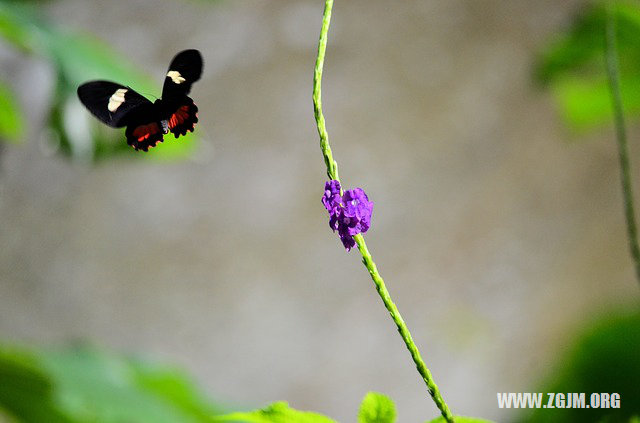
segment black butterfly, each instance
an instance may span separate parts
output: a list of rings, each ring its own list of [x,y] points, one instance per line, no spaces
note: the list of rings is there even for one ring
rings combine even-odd
[[[127,127],[126,131],[127,143],[137,150],[145,151],[163,141],[163,135],[172,132],[176,138],[193,130],[198,120],[197,114],[198,108],[188,95],[192,84],[200,78],[203,65],[202,57],[198,50],[190,49],[178,53],[172,61],[166,75],[162,92],[162,97],[153,103],[129,87],[107,81],[93,81],[82,84],[77,90],[79,98],[89,111],[106,124],[112,127]]]

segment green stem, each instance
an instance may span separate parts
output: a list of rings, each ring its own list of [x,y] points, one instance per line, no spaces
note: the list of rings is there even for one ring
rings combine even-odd
[[[418,349],[414,342],[407,326],[391,298],[383,280],[368,250],[364,238],[360,233],[353,237],[363,258],[363,262],[369,273],[384,304],[391,316],[414,362],[428,389],[429,393],[446,421],[450,423],[454,423],[454,418],[448,406],[444,400],[429,370],[422,359]],[[313,97],[315,117],[320,138],[320,143],[327,170],[328,177],[333,180],[339,180],[337,163],[333,158],[328,139],[328,135],[322,110],[321,95],[321,81],[333,0],[326,0],[318,48],[317,60],[315,64]]]
[[[612,99],[612,105],[614,114],[616,138],[618,147],[621,181],[627,230],[630,252],[635,265],[637,281],[640,283],[640,248],[638,244],[638,237],[633,200],[633,194],[631,180],[630,164],[628,152],[626,128],[619,81],[618,57],[616,45],[616,39],[615,16],[612,2],[609,1],[607,9],[605,55],[607,75]]]
[[[448,406],[444,400],[429,370],[426,366],[413,340],[408,328],[395,304],[392,300],[384,282],[378,271],[376,266],[368,250],[364,239],[361,234],[356,234],[354,239],[362,256],[364,264],[368,271],[385,306],[389,312],[406,346],[409,351],[418,371],[422,377],[432,398],[445,420],[450,423],[454,422],[454,418]]]
[[[327,170],[327,174],[330,180],[339,180],[338,169],[337,163],[333,158],[331,149],[329,143],[324,116],[322,111],[321,88],[321,83],[327,40],[328,31],[330,22],[333,0],[326,0],[322,23],[317,56],[314,73],[313,96],[314,110],[315,118],[320,139],[320,143]]]

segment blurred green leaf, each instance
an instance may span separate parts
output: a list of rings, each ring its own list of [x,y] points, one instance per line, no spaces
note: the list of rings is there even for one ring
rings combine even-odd
[[[604,73],[603,52],[604,54],[606,13],[604,2],[594,2],[586,5],[575,19],[569,30],[553,39],[539,55],[535,69],[535,74],[540,81],[545,83],[574,72],[585,74],[592,73],[600,74]],[[614,15],[616,20],[617,38],[620,55],[624,57],[624,66],[632,69],[636,68],[640,60],[640,7],[637,1],[617,1],[614,6]]]
[[[212,415],[220,413],[220,409],[209,402],[195,389],[193,384],[179,371],[136,360],[122,359],[88,347],[65,351],[51,351],[29,352],[17,350],[0,349],[0,408],[22,421],[29,423],[51,422],[55,423],[90,422],[100,423],[141,422],[174,423],[205,422],[210,421]]]
[[[195,389],[195,383],[191,380],[181,371],[176,369],[160,366],[144,361],[139,360],[131,363],[136,383],[141,389],[154,394],[172,404],[183,412],[204,421],[208,419],[213,415],[221,412],[221,408],[213,405],[205,399],[203,395]]]
[[[390,398],[382,394],[374,392],[368,392],[364,398],[361,404],[358,417],[358,423],[394,423],[396,416],[396,412],[394,403]]]
[[[612,117],[610,92],[607,82],[604,76],[600,78],[594,78],[569,77],[552,82],[552,90],[566,121],[571,128],[578,131],[583,131],[591,128],[609,123]],[[623,93],[623,104],[626,111],[632,116],[640,114],[640,74],[623,77],[620,82],[621,89]]]
[[[0,82],[0,139],[16,142],[18,141],[23,132],[24,124],[24,120],[14,95],[6,85]]]
[[[588,409],[567,408],[550,410],[546,409],[536,409],[522,414],[520,421],[553,423],[558,422],[627,422],[635,415],[640,414],[640,337],[640,311],[635,310],[628,313],[616,311],[589,326],[570,346],[566,352],[560,356],[550,380],[537,392],[585,393],[587,403],[591,393],[619,393],[621,407],[617,409],[592,408]]]
[[[21,18],[20,14],[12,12],[12,8],[17,7],[4,0],[0,2],[0,35],[16,47],[23,51],[32,52],[32,47],[35,43],[28,28],[29,22]]]
[[[455,422],[458,423],[493,423],[492,421],[479,418],[460,416],[455,416]],[[429,423],[446,423],[446,420],[441,416],[438,417],[430,421],[427,422]]]
[[[32,6],[0,0],[0,34],[17,47],[32,53],[47,57],[59,70],[64,83],[69,84],[74,93],[77,86],[89,79],[110,79],[127,80],[127,84],[134,84],[141,93],[155,91],[159,85],[150,83],[148,77],[139,71],[127,60],[116,53],[105,43],[87,34],[79,35],[54,26],[40,18]]]
[[[234,422],[257,423],[335,423],[335,421],[317,413],[300,411],[290,408],[286,402],[276,402],[263,409],[247,412],[238,412],[215,417],[210,421],[215,422]]]
[[[587,4],[568,31],[555,39],[540,53],[535,68],[535,75],[537,80],[550,87],[558,104],[561,114],[571,129],[581,132],[612,122],[611,100],[606,81],[604,58],[604,39],[606,15],[603,1]],[[616,21],[618,50],[620,59],[621,88],[625,111],[631,116],[638,115],[640,108],[640,5],[637,1],[615,2],[614,13]]]
[[[66,417],[56,405],[53,398],[53,387],[48,375],[41,370],[34,358],[25,353],[3,348],[0,352],[0,409],[6,410],[7,413],[26,423],[38,423],[42,422],[63,423],[73,421]]]
[[[197,422],[202,420],[192,412],[186,413],[182,403],[183,397],[178,405],[174,401],[176,397],[170,392],[162,392],[159,396],[160,387],[156,385],[152,390],[148,389],[148,381],[154,377],[148,370],[145,377],[141,377],[140,366],[136,367],[129,361],[110,356],[94,349],[84,347],[68,352],[49,352],[40,356],[43,366],[51,375],[56,384],[55,393],[58,401],[69,413],[82,421],[117,422],[155,422],[159,423],[184,422]],[[208,409],[201,412],[208,414]]]
[[[105,131],[96,128],[103,125],[85,110],[81,113],[70,112],[69,103],[79,104],[76,94],[77,87],[86,81],[95,79],[110,80],[129,86],[153,100],[161,95],[160,76],[151,77],[138,71],[136,67],[101,41],[91,36],[75,34],[50,24],[39,17],[32,5],[0,0],[0,35],[19,49],[45,58],[52,63],[57,74],[57,84],[49,114],[48,123],[60,151],[65,154],[82,159],[98,160],[125,154],[131,157],[167,160],[180,159],[190,156],[197,144],[197,136],[193,134],[176,140],[166,135],[165,141],[147,153],[140,153],[127,146],[123,129]],[[86,132],[87,120],[91,129]]]

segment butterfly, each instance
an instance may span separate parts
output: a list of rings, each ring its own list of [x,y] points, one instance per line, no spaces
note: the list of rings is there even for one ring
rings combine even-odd
[[[161,98],[152,102],[129,87],[112,82],[101,80],[87,82],[78,87],[77,93],[80,100],[91,113],[104,123],[112,127],[127,127],[125,132],[127,143],[135,149],[145,151],[163,141],[164,134],[173,133],[175,138],[193,131],[198,119],[197,114],[198,108],[188,95],[194,82],[201,77],[203,65],[202,57],[198,50],[190,49],[179,52],[172,60],[165,78]]]

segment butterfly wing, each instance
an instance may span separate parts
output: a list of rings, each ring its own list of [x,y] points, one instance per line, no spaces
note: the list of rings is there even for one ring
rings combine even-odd
[[[184,96],[183,100],[178,103],[174,102],[175,106],[172,108],[173,112],[168,120],[168,130],[174,134],[176,139],[181,135],[186,135],[187,132],[194,132],[195,125],[198,121],[198,115],[197,117],[198,108],[190,97]]]
[[[127,125],[134,120],[139,120],[147,115],[151,118],[153,111],[153,104],[147,99],[130,88],[110,81],[92,81],[81,85],[77,91],[79,99],[91,113],[104,123],[112,127],[122,127]]]
[[[164,132],[161,126],[158,122],[152,121],[153,122],[140,123],[138,122],[130,124],[127,128],[125,132],[128,144],[136,150],[142,150],[146,152],[149,148],[154,147],[159,143],[163,141],[163,136]]]
[[[107,81],[90,81],[78,87],[78,95],[81,101],[91,113],[107,125],[114,127],[128,126],[126,132],[127,143],[137,150],[146,151],[163,140],[163,131],[159,123],[158,111],[150,101],[130,88],[119,84]]]
[[[189,49],[181,52],[176,55],[171,62],[164,82],[162,94],[162,99],[168,99],[180,97],[189,94],[192,84],[196,81],[200,79],[202,73],[203,63],[202,57],[199,51],[194,49]]]
[[[198,121],[197,113],[198,109],[191,98],[187,96],[191,89],[192,84],[201,78],[203,63],[202,57],[198,50],[190,49],[178,53],[171,62],[165,78],[162,95],[162,100],[168,115],[168,129],[173,133],[176,138],[189,132],[194,130],[195,125]]]

